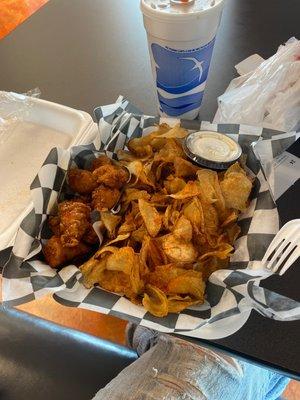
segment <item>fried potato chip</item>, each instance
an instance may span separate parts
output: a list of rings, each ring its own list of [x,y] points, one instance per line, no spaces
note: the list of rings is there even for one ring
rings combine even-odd
[[[144,276],[149,272],[148,261],[148,257],[150,246],[150,242],[151,238],[147,235],[145,235],[143,240],[140,252],[140,271],[142,276]]]
[[[197,259],[198,253],[192,243],[188,242],[184,242],[176,237],[172,234],[171,234],[161,237],[162,247],[166,255],[171,262],[186,263],[191,263]]]
[[[155,153],[154,157],[154,161],[159,161],[170,162],[172,163],[175,157],[179,156],[180,157],[185,157],[185,155],[181,145],[174,139],[168,139],[165,144],[158,153]]]
[[[141,243],[143,242],[145,235],[149,234],[148,233],[145,224],[142,224],[138,229],[134,230],[131,234],[131,238],[135,241]]]
[[[218,229],[219,225],[219,219],[218,214],[214,205],[210,204],[206,203],[208,204],[203,204],[203,210],[204,220],[205,232],[210,235],[214,235],[217,234]]]
[[[184,207],[183,211],[183,215],[190,221],[195,232],[197,234],[200,232],[204,232],[205,227],[204,220],[204,215],[201,203],[198,198],[194,198]]]
[[[131,285],[133,292],[137,295],[141,294],[143,290],[144,286],[144,283],[140,276],[140,268],[141,268],[140,264],[140,260],[138,255],[135,255],[135,259],[133,265],[131,269],[130,278]]]
[[[199,303],[199,300],[192,300],[190,296],[188,296],[182,297],[177,295],[175,296],[168,296],[168,312],[171,313],[179,313],[185,309],[191,306]]]
[[[173,279],[180,275],[182,275],[186,273],[186,269],[178,267],[177,268],[175,264],[172,263],[164,265],[159,265],[155,267],[155,270],[147,274],[145,278],[146,282],[160,289],[165,292],[167,291],[168,283]]]
[[[237,221],[238,216],[238,212],[236,210],[232,210],[226,217],[226,218],[223,222],[221,226],[223,228],[224,228],[231,225],[235,222]],[[228,211],[230,211],[229,209]]]
[[[151,267],[155,268],[155,266],[168,263],[168,259],[163,250],[156,239],[150,239],[149,244],[149,252],[148,257],[150,264]]]
[[[163,317],[167,315],[168,313],[168,303],[167,298],[164,292],[157,288],[147,283],[142,303],[146,310],[150,312],[152,314],[157,317]]]
[[[221,190],[225,200],[226,207],[236,209],[242,211],[246,209],[249,196],[252,188],[252,184],[245,174],[237,172],[232,172],[228,174],[220,184]]]
[[[119,228],[118,231],[118,235],[122,235],[134,231],[137,227],[134,218],[136,217],[132,214],[127,214],[123,223]]]
[[[178,276],[170,281],[168,285],[168,294],[184,294],[189,295],[193,298],[203,302],[204,300],[205,283],[203,282],[201,273],[197,271],[187,271],[186,274]]]
[[[233,245],[233,244],[238,237],[241,231],[241,229],[237,224],[233,224],[233,225],[226,227],[226,232],[228,237],[229,243]]]
[[[181,216],[180,216],[175,225],[173,229],[173,234],[177,239],[189,242],[190,241],[192,240],[193,231],[191,222],[183,215]]]
[[[80,269],[83,275],[83,284],[86,288],[90,288],[92,287],[97,283],[98,283],[101,276],[106,267],[106,263],[107,257],[105,257],[100,260],[98,260],[94,258],[92,258],[85,263],[80,267]]]
[[[135,255],[134,250],[130,247],[122,247],[108,257],[106,263],[106,268],[107,270],[124,272],[125,274],[130,275],[132,269],[135,262]]]
[[[242,168],[241,167],[237,161],[236,163],[232,164],[225,172],[224,176],[225,178],[229,176],[230,174],[234,172],[235,173],[243,173],[241,174],[246,175],[246,173],[244,169]]]
[[[124,193],[122,201],[126,202],[130,203],[129,202],[137,200],[141,198],[145,200],[149,200],[150,198],[150,194],[148,194],[148,192],[144,190],[140,190],[135,188],[127,188]]]
[[[188,131],[180,126],[180,124],[178,124],[166,132],[160,135],[160,137],[171,139],[169,138],[176,138],[181,139],[186,137],[188,133]]]
[[[145,225],[150,236],[154,237],[157,235],[161,228],[162,224],[162,218],[158,212],[155,207],[148,203],[144,200],[139,198],[138,203],[139,207],[141,215],[142,215]]]
[[[225,259],[229,257],[230,253],[235,249],[228,243],[221,243],[216,250],[209,252],[208,252],[204,254],[199,257],[199,261],[202,261],[208,258],[213,256],[221,259]]]
[[[226,269],[228,265],[229,259],[229,258],[224,259],[224,260],[214,256],[211,256],[205,260],[197,262],[194,268],[198,271],[202,273],[202,278],[204,282],[206,282],[212,273],[220,269]]]
[[[117,225],[119,224],[122,218],[107,211],[101,211],[100,214],[100,218],[108,232],[110,238],[114,237]]]
[[[173,162],[175,170],[175,176],[178,177],[193,177],[199,169],[200,168],[195,166],[195,165],[181,157],[175,157],[174,161]]]
[[[113,293],[123,294],[127,297],[132,300],[136,298],[136,294],[133,290],[131,284],[130,275],[128,275],[123,272],[116,271],[104,270],[99,277],[98,284],[103,288],[108,291],[115,292]]]
[[[113,254],[117,252],[118,251],[118,247],[106,245],[107,246],[105,246],[101,248],[95,253],[94,258],[99,260],[100,259],[104,257],[105,253],[109,253]],[[107,255],[109,254],[106,254]]]
[[[142,184],[152,187],[155,187],[154,183],[147,176],[144,170],[144,167],[142,162],[137,160],[136,161],[132,161],[126,164],[126,166],[130,173],[132,175],[136,178],[134,183],[132,184],[136,185],[139,180]]]
[[[169,195],[171,197],[175,199],[185,199],[200,195],[201,193],[201,189],[198,181],[188,181],[184,188],[180,191],[177,193]]]
[[[183,179],[176,177],[172,177],[172,179],[168,179],[170,178],[169,176],[167,180],[164,181],[164,186],[169,194],[173,194],[177,193],[183,189],[185,187],[186,183]]]
[[[197,173],[197,177],[199,181],[199,184],[201,188],[201,200],[206,203],[214,203],[218,200],[217,199],[214,187],[215,176],[216,172],[211,170],[205,169],[200,169]]]
[[[120,234],[114,239],[108,242],[107,242],[105,246],[111,246],[112,244],[120,242],[125,240],[129,238],[130,237],[130,233],[125,233],[127,234]]]

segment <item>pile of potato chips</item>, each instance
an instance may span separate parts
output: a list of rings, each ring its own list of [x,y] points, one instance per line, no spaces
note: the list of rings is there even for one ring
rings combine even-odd
[[[109,211],[101,212],[101,225],[104,236],[103,242],[94,256],[81,266],[84,285],[88,288],[98,284],[106,290],[122,294],[136,304],[141,304],[154,316],[163,317],[170,313],[177,313],[190,306],[204,301],[205,283],[211,273],[220,268],[225,268],[234,249],[233,243],[241,231],[236,223],[239,213],[247,208],[252,182],[238,163],[231,166],[227,171],[219,173],[208,169],[201,168],[188,161],[182,146],[182,141],[188,132],[178,126],[171,128],[163,123],[156,130],[147,136],[130,140],[128,144],[129,151],[118,151],[119,164],[127,168],[131,175],[130,181],[123,189],[120,204],[120,210],[116,215]]]

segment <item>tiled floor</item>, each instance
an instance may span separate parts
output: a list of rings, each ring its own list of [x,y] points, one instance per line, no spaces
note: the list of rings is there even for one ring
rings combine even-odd
[[[14,29],[43,5],[49,0],[0,0],[0,39],[1,39],[10,33]]]

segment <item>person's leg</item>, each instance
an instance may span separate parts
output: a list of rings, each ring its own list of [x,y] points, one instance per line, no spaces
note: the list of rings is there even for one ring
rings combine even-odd
[[[243,378],[241,384],[245,387],[247,387],[247,399],[253,399],[277,400],[284,390],[289,381],[289,379],[269,370],[258,367],[252,364],[241,361],[235,361],[243,369]],[[160,334],[159,332],[146,328],[132,324],[128,324],[126,331],[127,345],[136,350],[139,356],[140,356],[154,346],[158,341]],[[224,377],[227,375],[226,368],[220,373]],[[220,356],[227,362],[228,362],[229,357]],[[218,368],[216,368],[215,373],[216,374]],[[218,381],[221,384],[222,379]]]

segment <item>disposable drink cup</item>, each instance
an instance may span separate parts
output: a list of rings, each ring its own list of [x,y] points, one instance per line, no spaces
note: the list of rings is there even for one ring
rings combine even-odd
[[[202,101],[217,31],[220,22],[223,6],[223,0],[141,0],[141,9],[143,14],[144,24],[147,34],[152,70],[157,92],[160,115],[186,119],[195,119],[198,115]]]

